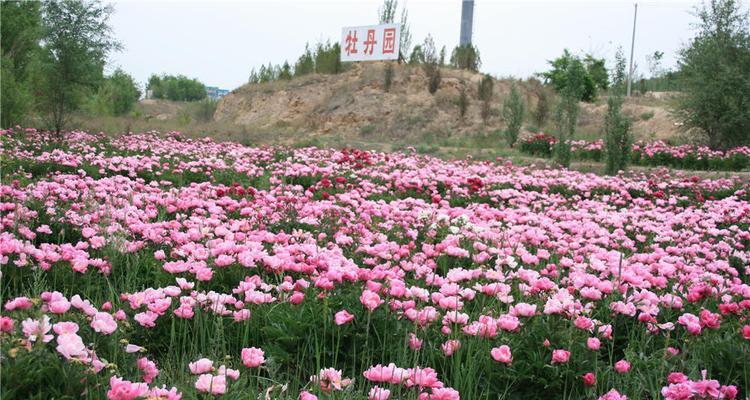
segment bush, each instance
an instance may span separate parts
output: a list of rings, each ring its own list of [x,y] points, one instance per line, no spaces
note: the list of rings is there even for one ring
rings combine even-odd
[[[196,79],[190,79],[183,75],[161,75],[163,76],[152,75],[149,79],[147,86],[147,90],[151,90],[153,98],[162,99],[166,99],[174,101],[194,101],[201,100],[207,97],[205,86],[201,82]]]
[[[481,61],[479,51],[477,47],[472,45],[456,46],[451,54],[450,63],[454,68],[470,70],[471,71],[478,72],[481,65]]]
[[[552,136],[544,133],[540,133],[522,141],[519,148],[521,152],[536,156],[551,157],[556,139]]]
[[[421,46],[422,58],[423,59],[422,66],[424,71],[428,78],[428,89],[431,94],[435,93],[439,87],[441,79],[440,67],[437,52],[431,35],[428,35]]]
[[[546,84],[550,84],[558,93],[562,93],[568,85],[567,72],[571,67],[582,69],[581,80],[583,85],[577,100],[582,101],[591,102],[595,100],[597,93],[597,88],[606,89],[608,85],[607,73],[604,60],[595,58],[589,55],[583,60],[572,54],[565,48],[563,55],[554,60],[548,62],[552,68],[551,70],[540,74],[544,79]]]
[[[207,98],[196,103],[194,114],[196,121],[207,122],[212,121],[217,107],[218,101]]]
[[[113,74],[106,78],[99,90],[96,97],[102,111],[108,114],[117,116],[126,114],[131,111],[140,97],[141,93],[134,80],[131,76],[118,68]]]
[[[315,72],[322,74],[336,74],[342,72],[342,64],[340,60],[340,47],[339,43],[330,44],[330,43],[323,44],[319,43],[317,46],[315,54]]]
[[[432,94],[433,94],[438,90],[441,80],[441,75],[440,68],[435,68],[431,73],[429,76],[428,91]]]
[[[459,96],[457,100],[457,104],[459,108],[459,113],[461,118],[463,119],[467,111],[469,103],[468,97],[464,88],[462,88],[460,92]]]
[[[625,171],[629,162],[629,157],[632,146],[632,140],[630,132],[630,122],[627,117],[621,113],[622,99],[618,97],[610,97],[608,100],[608,108],[604,124],[605,136],[606,165],[605,170],[608,175],[615,175],[619,171]]]
[[[533,114],[533,119],[536,125],[540,128],[544,127],[547,121],[549,115],[550,107],[550,100],[546,90],[542,88],[540,88],[537,93],[537,105],[535,110]]]
[[[392,63],[388,62],[385,67],[384,70],[384,90],[385,92],[389,92],[390,88],[391,88],[394,76],[395,71]]]
[[[588,76],[582,62],[577,59],[572,59],[565,67],[561,74],[560,78],[565,82],[561,92],[561,98],[558,105],[556,123],[557,121],[558,138],[555,150],[555,159],[562,167],[569,167],[571,158],[570,140],[574,134],[577,123],[579,110],[579,102],[587,88]]]
[[[518,137],[523,122],[524,114],[524,103],[518,90],[514,82],[511,87],[510,97],[504,102],[503,109],[503,116],[506,122],[507,126],[504,133],[507,142],[510,147],[513,147]]]
[[[478,90],[478,97],[481,102],[482,100],[481,111],[481,116],[484,122],[487,122],[491,114],[491,108],[490,103],[493,97],[494,79],[489,75],[484,75],[482,79],[479,83]]]

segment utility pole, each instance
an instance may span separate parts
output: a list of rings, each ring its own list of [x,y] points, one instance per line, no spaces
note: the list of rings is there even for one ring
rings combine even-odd
[[[636,27],[637,11],[637,2],[634,5],[634,13],[633,30],[631,43],[630,62],[629,72],[628,76],[627,93],[627,97],[631,96],[632,77],[633,73],[633,65],[634,47]]]

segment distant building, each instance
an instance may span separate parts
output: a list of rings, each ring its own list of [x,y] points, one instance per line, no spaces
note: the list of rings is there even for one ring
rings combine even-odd
[[[228,91],[230,90],[222,89],[221,89],[217,87],[209,86],[205,86],[207,97],[212,100],[217,100],[223,97],[230,92]]]

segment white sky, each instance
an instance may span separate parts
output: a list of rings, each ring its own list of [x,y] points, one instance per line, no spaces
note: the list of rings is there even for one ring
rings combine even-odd
[[[339,41],[342,26],[377,24],[378,0],[323,1],[319,0],[231,1],[117,1],[111,21],[115,33],[125,48],[111,57],[108,72],[119,66],[143,84],[151,73],[183,74],[200,80],[207,85],[232,89],[246,83],[251,68],[270,62],[281,64],[286,59],[292,64],[303,51],[306,42]],[[495,75],[524,77],[547,69],[546,61],[560,55],[565,47],[576,52],[588,52],[607,59],[609,68],[617,46],[622,45],[628,57],[633,21],[633,1],[524,1],[476,0],[473,38],[481,53],[482,71]],[[674,67],[677,50],[692,37],[695,18],[691,13],[699,1],[655,0],[638,3],[637,33],[634,58],[641,72],[648,73],[646,56],[657,50],[665,52],[664,67]],[[407,3],[414,44],[421,42],[429,32],[434,37],[437,47],[446,46],[448,55],[459,39],[461,0],[411,0]]]

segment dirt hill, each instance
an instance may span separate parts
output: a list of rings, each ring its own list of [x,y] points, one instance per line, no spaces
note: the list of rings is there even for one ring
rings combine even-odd
[[[215,121],[243,126],[249,130],[298,132],[315,135],[340,135],[347,139],[365,139],[400,140],[408,137],[410,142],[428,138],[439,138],[486,134],[504,128],[501,112],[502,104],[510,92],[511,79],[495,80],[492,108],[493,114],[486,123],[482,121],[477,90],[482,75],[461,70],[442,68],[442,82],[434,96],[427,91],[428,79],[420,67],[397,65],[392,86],[389,92],[384,91],[384,63],[363,63],[354,65],[344,73],[333,75],[311,75],[287,81],[245,85],[233,91],[220,101],[214,115]],[[638,139],[663,139],[675,136],[679,129],[667,110],[671,95],[656,96],[648,95],[627,100],[624,110],[634,121],[634,133]],[[600,136],[606,104],[601,100],[593,104],[582,104],[578,133],[580,138],[592,139]],[[517,82],[527,104],[526,128],[546,130],[552,123],[552,110],[545,126],[537,127],[530,114],[536,109],[539,93],[547,89],[535,81]],[[470,101],[466,115],[461,119],[457,102],[461,89],[465,89]],[[554,109],[555,99],[551,99],[550,107]]]

